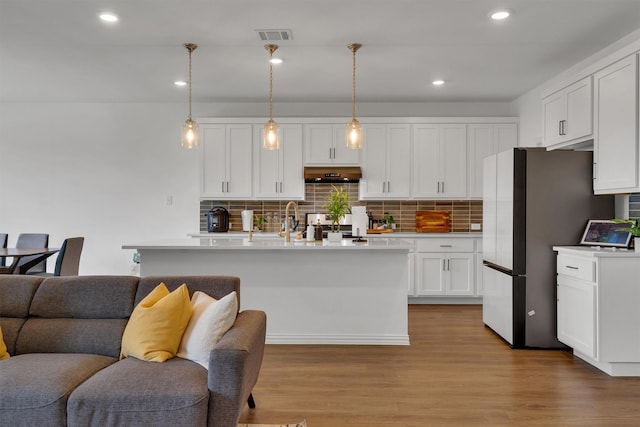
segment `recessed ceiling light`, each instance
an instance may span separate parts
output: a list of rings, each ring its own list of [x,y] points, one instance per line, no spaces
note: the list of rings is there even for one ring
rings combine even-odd
[[[431,83],[435,86],[440,86],[444,84],[445,83],[444,80],[435,80]]]
[[[490,15],[491,19],[496,20],[503,20],[507,18],[511,15],[511,12],[507,10],[499,10],[492,12]]]
[[[280,64],[284,61],[280,58],[273,58],[269,61],[273,64]]]
[[[102,21],[111,23],[116,22],[119,20],[118,16],[112,13],[108,12],[103,12],[99,14],[99,17]]]
[[[187,83],[184,81],[175,81],[174,83],[175,85],[180,87],[185,86],[186,86]]]

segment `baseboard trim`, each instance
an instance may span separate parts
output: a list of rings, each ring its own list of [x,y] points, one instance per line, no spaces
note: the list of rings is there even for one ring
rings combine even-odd
[[[266,344],[308,344],[331,345],[410,345],[409,335],[336,335],[306,334],[302,335],[292,334],[267,334],[266,339]]]

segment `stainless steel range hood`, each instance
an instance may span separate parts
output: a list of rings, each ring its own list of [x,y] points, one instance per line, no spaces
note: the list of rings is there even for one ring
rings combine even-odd
[[[358,182],[362,177],[362,172],[360,166],[323,166],[319,167],[304,167],[304,178],[306,183],[351,183]]]

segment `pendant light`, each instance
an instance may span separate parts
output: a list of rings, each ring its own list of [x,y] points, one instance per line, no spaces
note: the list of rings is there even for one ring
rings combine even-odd
[[[345,135],[347,148],[352,149],[360,149],[362,146],[362,133],[360,124],[356,117],[356,109],[355,105],[356,93],[356,52],[362,45],[358,43],[353,43],[346,46],[351,50],[353,55],[352,78],[352,120],[347,123]]]
[[[188,80],[189,102],[189,111],[188,118],[183,125],[182,136],[182,148],[190,149],[198,147],[198,130],[197,123],[192,118],[192,113],[191,109],[192,103],[192,53],[197,47],[197,45],[192,43],[188,43],[184,45],[189,52],[189,76]]]
[[[279,150],[279,141],[277,125],[273,119],[272,111],[273,109],[272,93],[273,83],[273,68],[272,64],[273,54],[278,48],[278,45],[274,44],[268,44],[264,47],[269,53],[269,121],[264,125],[263,136],[263,148],[267,150]]]

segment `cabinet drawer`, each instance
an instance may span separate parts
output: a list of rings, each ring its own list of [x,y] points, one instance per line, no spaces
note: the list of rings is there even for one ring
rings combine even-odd
[[[557,260],[557,274],[563,275],[591,282],[596,282],[595,269],[595,261],[593,260],[579,258],[562,255],[558,255]]]
[[[418,252],[474,252],[475,245],[474,244],[474,239],[458,238],[418,238],[416,247]]]

